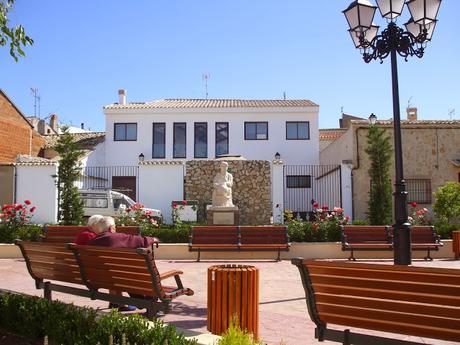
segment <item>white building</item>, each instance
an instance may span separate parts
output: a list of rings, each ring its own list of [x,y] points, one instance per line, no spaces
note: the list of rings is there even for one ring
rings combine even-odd
[[[318,118],[319,106],[310,100],[254,100],[206,99],[167,99],[141,103],[126,103],[125,90],[119,90],[119,103],[110,104],[103,108],[106,119],[105,166],[137,165],[139,154],[143,154],[146,160],[172,160],[213,159],[221,155],[230,154],[241,155],[248,159],[272,160],[277,152],[286,164],[319,164],[319,141]]]

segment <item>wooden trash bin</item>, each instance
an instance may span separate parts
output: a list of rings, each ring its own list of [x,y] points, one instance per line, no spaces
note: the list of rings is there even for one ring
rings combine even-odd
[[[249,332],[253,333],[255,339],[258,339],[258,334],[259,314],[258,310],[259,298],[259,272],[257,267],[245,265],[217,265],[208,268],[208,292],[207,315],[207,330],[214,334],[220,335],[228,329],[230,322],[235,315],[238,319],[240,328]]]
[[[458,260],[460,256],[460,231],[453,231],[452,234],[452,249],[454,253],[455,259],[456,260]]]

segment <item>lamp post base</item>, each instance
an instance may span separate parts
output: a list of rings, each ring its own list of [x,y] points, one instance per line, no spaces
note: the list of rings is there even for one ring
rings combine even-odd
[[[393,226],[394,246],[394,265],[411,265],[411,238],[410,223],[406,222],[401,224],[396,224]]]

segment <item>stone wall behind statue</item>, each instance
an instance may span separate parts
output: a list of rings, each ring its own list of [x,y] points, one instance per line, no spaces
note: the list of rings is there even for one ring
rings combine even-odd
[[[271,213],[271,178],[270,165],[269,161],[255,160],[228,160],[229,170],[233,176],[233,204],[239,207],[240,215],[240,225],[254,225],[269,224]],[[186,200],[198,200],[199,205],[198,212],[198,222],[206,223],[206,205],[212,204],[213,178],[219,170],[220,160],[192,160],[186,162],[186,171],[184,187]]]

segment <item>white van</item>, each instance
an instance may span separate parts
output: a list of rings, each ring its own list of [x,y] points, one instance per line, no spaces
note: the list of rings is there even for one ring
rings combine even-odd
[[[125,209],[131,207],[137,203],[131,199],[131,198],[119,192],[111,190],[79,190],[79,194],[84,206],[84,216],[89,217],[97,214],[105,216],[115,216]],[[161,211],[159,210],[147,208],[143,208],[144,211],[149,211],[151,212],[150,216],[157,221],[161,223],[163,219]]]

